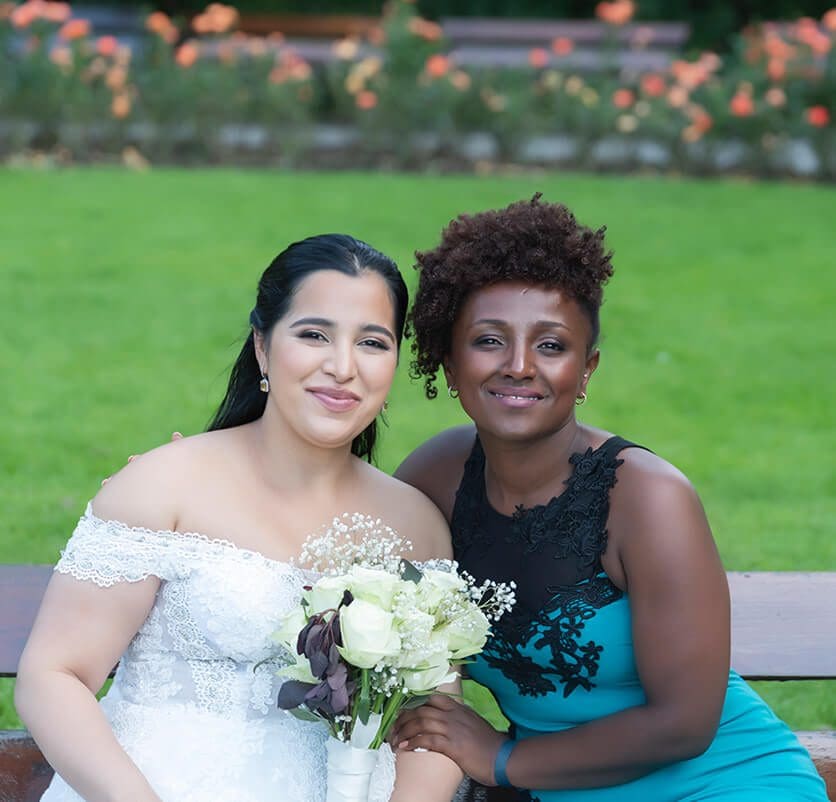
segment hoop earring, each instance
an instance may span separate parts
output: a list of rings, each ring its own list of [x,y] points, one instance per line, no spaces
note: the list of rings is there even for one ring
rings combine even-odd
[[[266,374],[263,374],[259,383],[259,388],[262,393],[269,393],[270,386],[268,378]]]
[[[453,399],[459,398],[459,390],[454,386],[448,386],[448,396]]]
[[[575,400],[575,405],[579,406],[584,404],[587,399],[587,392],[582,392]]]

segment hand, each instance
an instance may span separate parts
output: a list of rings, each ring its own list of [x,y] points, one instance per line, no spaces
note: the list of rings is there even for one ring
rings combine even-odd
[[[183,438],[183,435],[179,432],[176,431],[172,433],[171,440],[173,442]],[[129,463],[136,459],[139,455],[134,454],[128,457],[127,463]],[[102,487],[109,481],[111,477],[109,476],[102,480],[101,485]]]
[[[420,748],[444,754],[458,764],[465,774],[485,786],[495,786],[494,771],[494,761],[501,745],[508,737],[496,731],[491,725],[465,705],[443,695],[433,695],[421,707],[403,712],[397,720],[393,741],[402,750],[411,751]]]

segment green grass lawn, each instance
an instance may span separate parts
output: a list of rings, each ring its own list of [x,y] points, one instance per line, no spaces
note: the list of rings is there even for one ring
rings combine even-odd
[[[832,236],[836,197],[829,188],[816,186],[544,174],[500,177],[464,177],[162,170],[141,174],[105,169],[46,172],[0,170],[0,366],[4,391],[0,396],[0,562],[53,562],[102,477],[122,466],[127,456],[164,442],[174,428],[190,434],[202,429],[223,392],[226,371],[237,353],[260,271],[285,244],[313,233],[342,230],[363,238],[396,258],[412,283],[413,250],[434,245],[444,224],[458,212],[489,208],[542,191],[548,199],[565,201],[590,226],[607,225],[616,269],[603,312],[602,360],[581,418],[647,445],[685,470],[701,493],[728,569],[836,569],[836,436],[834,428],[836,331],[832,319],[836,289]],[[428,403],[407,376],[404,363],[390,400],[390,428],[384,435],[381,465],[391,470],[410,449],[439,429],[464,420],[447,396]],[[758,688],[795,728],[836,727],[836,689],[823,682]],[[0,726],[16,726],[9,680],[0,689]]]

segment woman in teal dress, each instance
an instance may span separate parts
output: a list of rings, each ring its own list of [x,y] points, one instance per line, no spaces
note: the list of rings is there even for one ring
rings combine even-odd
[[[397,475],[422,490],[447,514],[459,565],[477,577],[516,582],[518,601],[468,673],[493,691],[511,724],[510,734],[500,733],[465,706],[440,696],[401,717],[396,737],[401,749],[421,748],[446,753],[477,783],[519,788],[518,798],[546,802],[658,802],[728,800],[739,802],[826,802],[826,791],[804,747],[729,666],[730,610],[725,574],[697,494],[681,472],[645,448],[576,421],[575,406],[584,402],[598,362],[598,312],[612,267],[602,234],[579,225],[567,208],[535,199],[452,221],[435,249],[418,254],[420,284],[411,323],[415,333],[415,372],[425,377],[428,396],[435,396],[434,376],[439,368],[475,425],[448,430],[417,449],[402,465]]]

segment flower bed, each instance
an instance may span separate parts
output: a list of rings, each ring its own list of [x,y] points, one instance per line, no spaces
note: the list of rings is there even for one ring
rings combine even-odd
[[[29,0],[21,5],[0,4],[0,153],[59,148],[69,158],[113,157],[128,147],[153,160],[215,161],[233,159],[358,165],[381,162],[417,167],[431,159],[454,167],[503,161],[622,169],[639,166],[706,172],[734,169],[763,174],[794,173],[832,180],[836,173],[836,140],[833,121],[836,99],[836,8],[817,21],[809,18],[743,30],[728,56],[704,53],[673,62],[668,70],[634,75],[608,67],[584,76],[567,68],[575,44],[565,36],[530,52],[527,68],[477,69],[458,64],[448,55],[440,26],[421,18],[408,0],[394,0],[368,35],[334,42],[332,60],[315,70],[277,35],[254,37],[234,32],[239,16],[233,7],[213,3],[183,28],[158,11],[146,18],[147,40],[133,49],[111,36],[98,37],[65,3]],[[610,26],[614,48],[619,28],[631,20],[636,7],[628,0],[598,3],[596,15]],[[647,45],[636,35],[629,46],[639,48]]]

